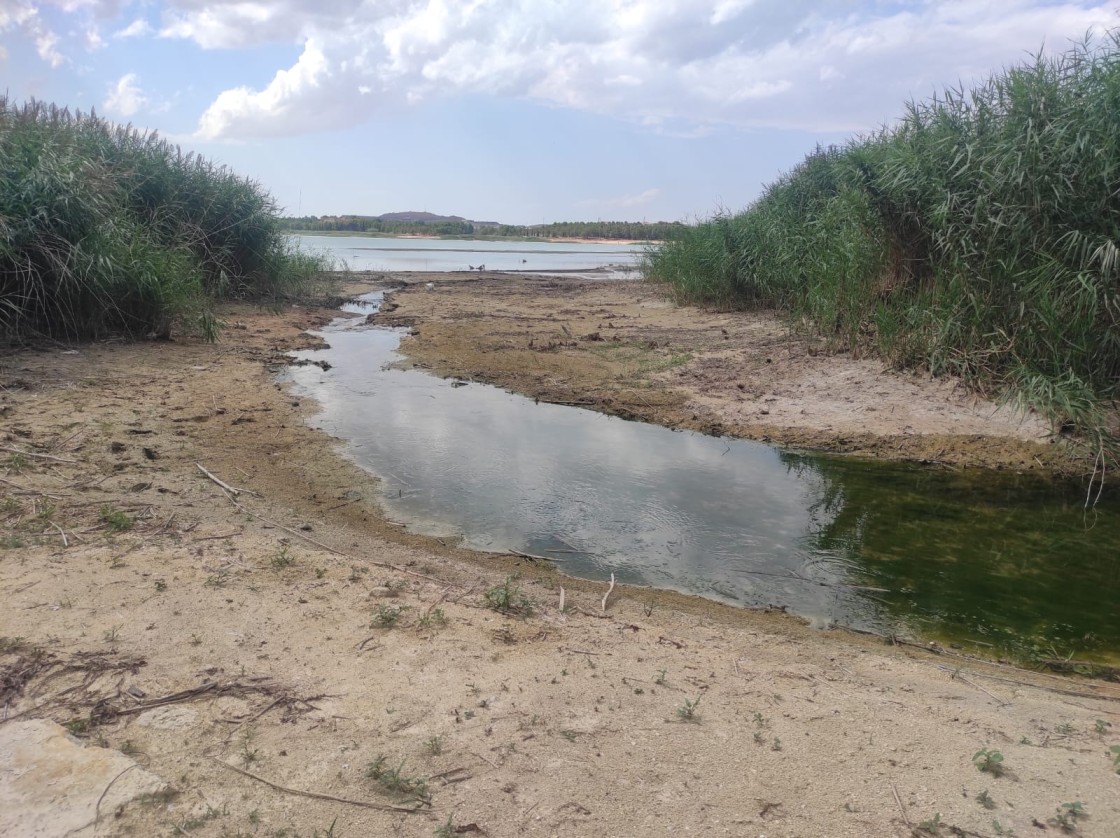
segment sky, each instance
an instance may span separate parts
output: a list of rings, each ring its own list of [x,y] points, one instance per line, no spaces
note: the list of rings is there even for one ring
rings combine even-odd
[[[34,97],[147,129],[263,183],[288,215],[377,214],[413,209],[523,225],[569,220],[693,220],[748,205],[764,187],[816,147],[890,124],[904,112],[904,103],[974,79],[1120,26],[1119,0],[592,0],[0,0],[0,90],[17,103]]]

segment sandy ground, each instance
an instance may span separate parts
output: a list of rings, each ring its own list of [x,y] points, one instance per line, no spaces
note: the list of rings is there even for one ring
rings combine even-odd
[[[858,836],[1059,834],[1062,804],[1082,803],[1086,817],[1065,816],[1076,835],[1120,835],[1120,779],[1108,748],[1120,743],[1120,685],[1039,674],[845,633],[815,633],[783,614],[751,612],[644,589],[605,589],[522,559],[476,554],[402,531],[379,516],[375,481],[346,462],[304,419],[312,410],[273,383],[285,351],[315,343],[303,332],[331,313],[297,308],[277,315],[242,306],[225,311],[226,333],[217,346],[193,342],[51,346],[0,356],[0,726],[35,717],[65,723],[92,748],[119,749],[175,790],[106,811],[87,835],[313,836],[454,835],[520,836]],[[663,301],[650,297],[632,304],[607,295],[595,326],[637,314],[671,328]],[[687,411],[679,389],[642,387],[623,376],[614,383]],[[560,378],[559,349],[537,353],[543,379]],[[982,772],[973,756],[986,748],[1002,755],[1002,773]],[[588,326],[554,300],[552,309],[576,336]],[[421,337],[442,329],[451,312],[420,323]],[[677,351],[685,333],[632,362]],[[201,472],[198,464],[241,492],[233,496]]]
[[[883,369],[882,362],[826,353],[820,341],[793,334],[770,315],[736,312],[709,312],[674,306],[659,288],[642,282],[516,277],[500,274],[409,274],[407,287],[397,291],[377,322],[412,326],[417,336],[402,342],[402,350],[417,364],[441,374],[488,382],[546,400],[584,405],[610,413],[666,425],[802,447],[955,465],[979,465],[996,468],[1081,470],[1082,464],[1070,463],[1063,447],[1051,443],[1049,426],[1037,415],[1024,415],[966,392],[957,382]]]

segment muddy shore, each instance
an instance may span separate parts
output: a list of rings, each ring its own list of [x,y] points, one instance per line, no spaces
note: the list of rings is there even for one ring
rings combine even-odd
[[[376,481],[341,458],[333,441],[305,423],[316,409],[275,383],[289,352],[318,342],[307,331],[330,320],[334,311],[297,307],[278,314],[242,305],[225,309],[223,341],[37,347],[0,357],[0,592],[0,736],[31,718],[65,723],[89,748],[119,751],[165,782],[167,792],[99,808],[95,790],[84,835],[431,835],[446,825],[452,834],[579,836],[620,835],[910,836],[937,817],[943,834],[1034,834],[1037,823],[1058,835],[1062,803],[1083,802],[1078,835],[1111,836],[1120,832],[1120,781],[1107,749],[1120,741],[1120,686],[1099,681],[1060,678],[841,632],[817,633],[781,613],[751,612],[668,593],[605,586],[569,578],[535,561],[475,553],[407,532],[381,516]],[[1002,417],[950,388],[927,414],[945,424],[920,434],[916,388],[945,386],[902,377],[895,403],[890,390],[851,421],[781,425],[812,401],[792,359],[819,375],[827,359],[807,345],[741,316],[693,313],[683,322],[668,303],[642,286],[527,281],[524,293],[500,277],[410,277],[387,314],[420,332],[404,344],[412,363],[549,397],[686,427],[738,429],[790,442],[832,439],[841,450],[910,452],[933,460],[1034,468],[1056,455],[1035,424]],[[0,777],[0,833],[45,835],[62,805],[18,787],[10,770]],[[770,347],[754,378],[742,376],[739,341],[753,335]],[[854,430],[905,407],[912,415],[870,444]],[[999,751],[1004,771],[980,771],[974,754]],[[856,359],[843,375],[886,375]]]
[[[1053,440],[1049,426],[1037,415],[1021,412],[969,393],[957,382],[885,369],[880,361],[827,353],[820,339],[792,333],[782,322],[767,314],[707,311],[673,305],[662,288],[638,281],[512,276],[508,274],[411,274],[373,322],[412,327],[400,347],[412,363],[441,375],[485,382],[546,401],[576,405],[662,425],[810,449],[946,465],[1080,473],[1085,467]]]

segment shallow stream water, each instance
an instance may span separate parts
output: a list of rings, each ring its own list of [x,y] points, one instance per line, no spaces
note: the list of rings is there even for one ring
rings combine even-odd
[[[782,606],[822,627],[837,625],[965,644],[1022,657],[1094,656],[1115,661],[1120,651],[1120,499],[1109,494],[1090,512],[1076,486],[1049,484],[1032,477],[965,471],[935,471],[916,466],[792,452],[757,443],[712,437],[614,418],[587,410],[535,402],[490,386],[439,379],[426,373],[392,368],[401,331],[339,320],[322,332],[331,349],[302,353],[303,357],[330,362],[331,368],[292,367],[293,388],[322,405],[314,423],[345,441],[347,455],[382,478],[382,503],[391,517],[429,534],[461,536],[465,545],[482,550],[517,550],[553,558],[566,573],[668,588],[746,606]]]

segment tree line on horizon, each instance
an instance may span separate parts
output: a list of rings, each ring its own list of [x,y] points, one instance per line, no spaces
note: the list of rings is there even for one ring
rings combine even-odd
[[[681,222],[585,221],[553,223],[538,225],[515,225],[475,222],[467,220],[446,220],[432,221],[387,219],[370,216],[343,215],[339,216],[317,216],[281,217],[280,222],[282,229],[291,232],[348,232],[370,234],[405,235],[468,236],[537,238],[595,238],[613,240],[663,241],[679,237],[687,226]]]

